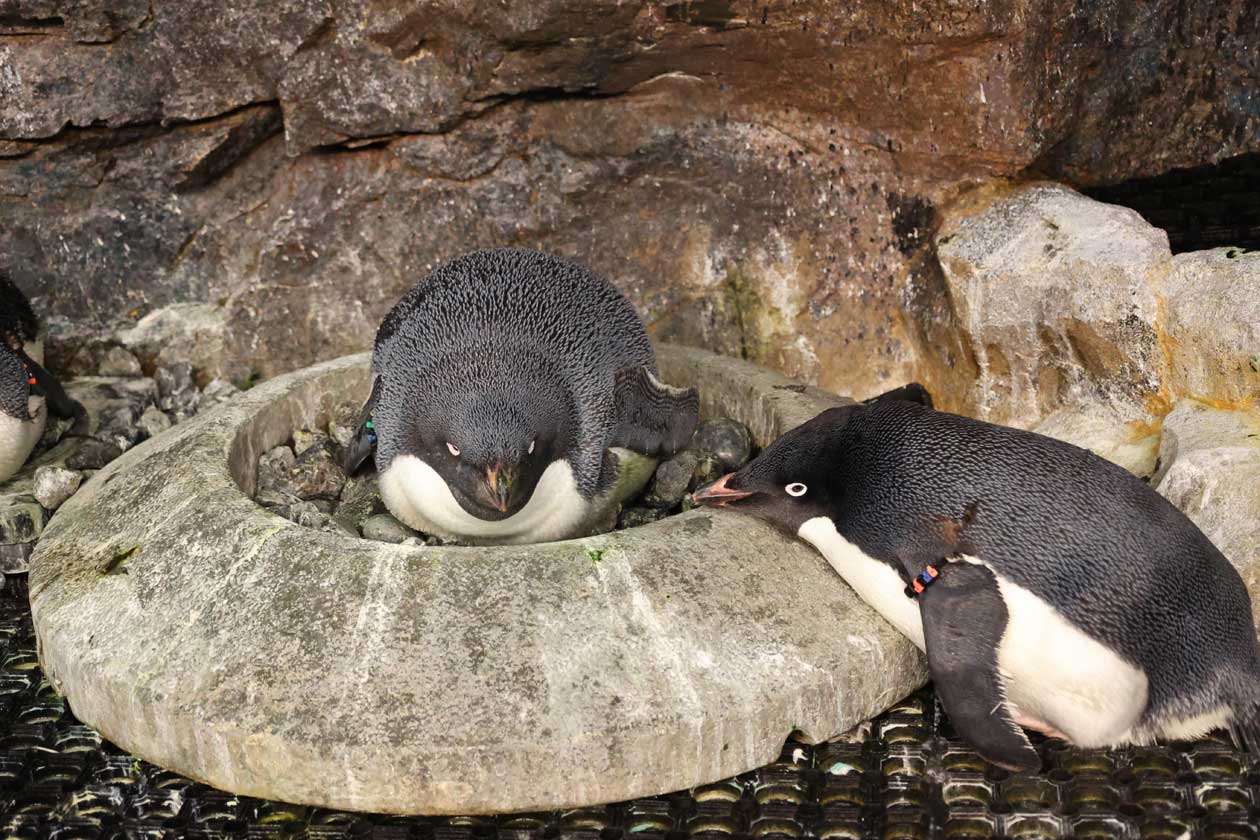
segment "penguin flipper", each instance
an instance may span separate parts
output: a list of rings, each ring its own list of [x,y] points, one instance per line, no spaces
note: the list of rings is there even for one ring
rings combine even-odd
[[[347,445],[343,453],[342,464],[343,472],[349,477],[353,477],[367,460],[375,454],[377,437],[373,422],[373,413],[379,396],[381,379],[379,376],[374,378],[371,392],[364,404],[357,419],[355,435]]]
[[[992,571],[983,566],[962,562],[943,564],[941,575],[918,596],[930,672],[938,694],[954,726],[986,760],[1011,771],[1032,771],[1040,768],[1040,758],[1021,728],[1016,724],[1007,705],[997,663],[997,652],[1009,615]]]
[[[32,378],[31,393],[44,397],[51,413],[62,418],[81,418],[86,416],[86,411],[82,404],[70,397],[55,377],[23,351],[18,351]]]
[[[863,401],[863,406],[886,400],[894,400],[914,402],[929,408],[934,408],[932,397],[926,388],[919,383],[910,383],[867,399]]]
[[[636,366],[621,369],[616,374],[614,387],[615,409],[615,426],[608,445],[625,448],[651,456],[670,456],[687,446],[699,420],[699,394],[695,388],[674,388],[659,381],[647,367]]]

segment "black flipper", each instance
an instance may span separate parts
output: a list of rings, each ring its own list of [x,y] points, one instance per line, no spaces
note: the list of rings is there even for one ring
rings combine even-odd
[[[1036,771],[1041,761],[1022,729],[1015,723],[1005,700],[997,666],[997,650],[1009,617],[994,574],[983,566],[962,562],[940,564],[941,575],[918,596],[924,632],[929,669],[937,692],[954,726],[986,760],[1011,771]]]
[[[373,381],[371,393],[362,408],[357,421],[355,435],[343,452],[342,465],[343,472],[352,478],[361,468],[362,464],[375,454],[377,437],[373,422],[373,412],[379,396],[381,378],[376,376]]]
[[[913,402],[929,408],[935,407],[930,394],[924,386],[918,383],[910,383],[863,401],[864,406],[885,400],[896,400]]]
[[[609,445],[622,447],[650,456],[671,456],[688,445],[698,422],[699,412],[699,396],[696,389],[673,388],[660,382],[645,366],[625,368],[617,372],[614,386],[616,423]]]
[[[53,415],[64,418],[80,418],[86,416],[86,411],[80,403],[69,396],[56,378],[32,359],[24,351],[18,350],[18,354],[26,365],[33,381],[30,385],[31,393],[45,398],[49,410]]]

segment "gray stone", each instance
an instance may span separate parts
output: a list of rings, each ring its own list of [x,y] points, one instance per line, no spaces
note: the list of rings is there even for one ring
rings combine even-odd
[[[340,524],[349,530],[357,532],[361,530],[365,521],[374,514],[386,512],[386,508],[380,494],[376,472],[368,472],[348,479],[343,486],[335,517]]]
[[[121,451],[125,451],[143,438],[143,432],[135,405],[117,405],[106,410],[98,416],[98,427],[93,435],[99,439],[117,446]]]
[[[112,347],[106,354],[99,364],[98,372],[101,376],[110,377],[136,377],[142,375],[142,368],[139,360],[129,351],[121,347]]]
[[[387,513],[370,516],[362,525],[362,534],[364,538],[388,543],[399,544],[408,539],[419,537],[418,533],[399,521],[391,515]]]
[[[296,457],[291,447],[286,444],[282,444],[267,451],[258,461],[257,470],[256,486],[261,490],[283,490],[296,498],[297,494],[290,490],[289,475],[296,462]]]
[[[226,327],[223,308],[214,305],[199,303],[176,303],[156,310],[143,317],[135,326],[119,335],[119,340],[152,368],[169,367],[179,364],[188,364],[191,372],[195,372],[203,383],[224,373],[224,335]]]
[[[638,527],[658,521],[666,515],[663,510],[650,507],[629,507],[620,511],[617,520],[617,528],[624,529]]]
[[[42,534],[46,518],[43,508],[34,497],[25,495],[7,495],[0,497],[0,545],[8,545],[32,542]]]
[[[347,447],[357,432],[357,423],[360,407],[351,403],[343,403],[336,407],[328,424],[328,433],[331,439],[340,447]]]
[[[159,394],[158,406],[164,411],[172,415],[176,422],[196,414],[201,396],[193,379],[193,369],[189,362],[175,362],[169,365],[156,368],[154,378]]]
[[[305,453],[315,447],[322,447],[330,441],[330,437],[321,432],[306,430],[296,430],[293,435],[293,447],[295,452],[300,453]]]
[[[1164,418],[1157,489],[1195,522],[1238,570],[1252,595],[1253,609],[1260,616],[1260,409],[1255,404],[1241,408],[1218,408],[1193,400],[1183,400]]]
[[[152,438],[169,429],[173,425],[170,417],[155,406],[148,406],[138,419],[138,425],[145,438]]]
[[[66,458],[65,463],[68,468],[81,471],[88,470],[100,470],[122,454],[122,450],[114,443],[93,439],[89,439],[84,441]]]
[[[710,456],[700,456],[697,461],[689,486],[690,491],[715,481],[727,472],[720,460]]]
[[[878,618],[809,547],[750,517],[727,511],[698,510],[640,528],[544,545],[473,548],[396,546],[300,528],[253,503],[258,456],[290,438],[294,428],[318,428],[333,404],[366,397],[368,358],[361,354],[266,381],[215,412],[190,420],[105,468],[52,518],[31,560],[30,597],[42,665],[77,717],[132,754],[236,793],[364,811],[474,813],[563,808],[687,788],[749,770],[773,759],[791,729],[817,741],[842,733],[923,683],[927,671],[913,645]],[[703,384],[705,412],[741,419],[761,444],[840,400],[813,389],[787,390],[783,378],[749,364],[665,346],[659,355],[665,382]],[[125,561],[127,574],[109,574]]]
[[[329,500],[338,498],[345,483],[346,478],[335,458],[330,445],[320,444],[308,449],[298,456],[289,472],[288,483],[294,493],[304,499],[320,499]]]
[[[83,479],[82,472],[55,466],[39,466],[34,473],[34,496],[45,509],[56,510],[67,499],[77,491]]]
[[[700,424],[693,436],[691,448],[701,458],[711,458],[719,463],[724,471],[732,471],[744,465],[750,459],[752,442],[748,429],[740,422],[727,418],[718,418]]]
[[[239,389],[229,381],[221,378],[215,378],[210,381],[202,391],[201,398],[198,408],[198,412],[204,411],[226,402],[239,393]]]
[[[671,508],[679,504],[687,491],[699,458],[694,452],[685,449],[672,458],[661,462],[658,466],[646,493],[642,500],[645,506],[663,509]]]

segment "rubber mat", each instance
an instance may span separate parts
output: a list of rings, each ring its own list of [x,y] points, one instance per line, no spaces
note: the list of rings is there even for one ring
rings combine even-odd
[[[362,838],[441,840],[733,840],[976,838],[1257,838],[1260,819],[1260,779],[1257,763],[1222,740],[1110,751],[1068,750],[1060,741],[1037,739],[1045,771],[1038,775],[1012,775],[988,765],[955,736],[929,689],[912,696],[843,741],[813,746],[788,741],[777,761],[756,771],[687,792],[575,811],[483,817],[407,818],[349,813],[275,803],[221,792],[129,756],[77,721],[44,678],[38,665],[24,577],[7,577],[0,592],[0,837],[87,840],[98,838]]]

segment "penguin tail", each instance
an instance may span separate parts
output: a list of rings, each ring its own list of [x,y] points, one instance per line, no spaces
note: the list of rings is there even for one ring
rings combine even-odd
[[[1230,734],[1236,743],[1252,754],[1260,754],[1260,700],[1253,697],[1234,704],[1233,709],[1233,718],[1229,725]]]

